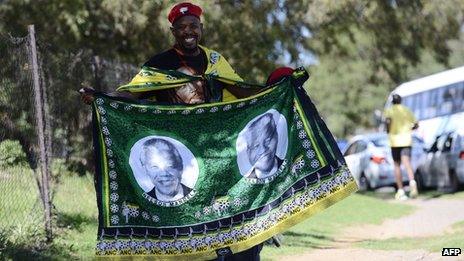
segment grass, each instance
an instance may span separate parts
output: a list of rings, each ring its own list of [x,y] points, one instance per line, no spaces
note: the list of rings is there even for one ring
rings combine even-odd
[[[19,224],[20,225],[30,223],[32,219],[41,222],[42,216],[42,207],[37,186],[33,171],[27,168],[21,167],[15,167],[0,171],[0,189],[3,198],[0,202],[0,227],[8,227]]]
[[[354,194],[341,202],[295,226],[284,233],[283,243],[280,248],[270,246],[263,248],[262,255],[263,260],[276,260],[279,256],[292,255],[316,249],[326,248],[337,241],[336,234],[342,229],[351,226],[363,224],[381,224],[382,221],[389,218],[397,218],[410,213],[415,209],[411,206],[395,203],[388,203],[380,199],[360,194]]]
[[[58,236],[55,240],[57,244],[64,245],[68,248],[70,257],[81,259],[86,259],[94,256],[94,249],[96,244],[97,222],[97,211],[96,198],[93,180],[88,175],[83,177],[75,176],[70,176],[65,178],[57,187],[56,194],[54,199],[55,209],[57,214],[56,225],[58,228]]]
[[[46,242],[42,215],[43,211],[33,172],[26,168],[11,168],[0,171],[0,189],[2,196],[0,203],[0,260],[70,260],[87,259],[93,257],[97,230],[97,209],[93,181],[89,176],[65,175],[61,177],[59,183],[53,185],[53,229],[54,239],[52,243]]]
[[[30,256],[44,248],[44,242],[40,239],[44,238],[43,223],[43,210],[33,171],[27,168],[21,167],[12,167],[14,168],[2,169],[0,172],[0,190],[1,194],[0,207],[0,259],[6,256],[15,256],[19,259]]]
[[[82,176],[66,174],[61,177],[59,183],[54,185],[53,208],[54,216],[53,225],[55,238],[51,244],[44,241],[42,209],[32,171],[25,168],[13,168],[5,170],[0,170],[0,190],[2,194],[0,201],[0,260],[6,259],[21,260],[70,260],[89,259],[93,257],[97,230],[97,209],[93,181],[90,175]],[[384,201],[393,197],[393,193],[374,193],[370,192],[362,194],[358,193],[353,195],[318,214],[295,226],[283,234],[282,247],[265,246],[261,255],[263,260],[275,260],[282,256],[293,255],[317,249],[329,247],[337,241],[337,233],[347,227],[364,224],[380,224],[386,219],[393,219],[409,214],[415,209],[411,206],[397,203],[391,203]],[[356,247],[387,250],[394,249],[416,249],[420,248],[435,252],[440,250],[444,246],[463,248],[464,236],[464,221],[454,225],[455,231],[444,236],[408,239],[396,239],[377,241],[367,241],[353,245]],[[447,195],[443,195],[430,191],[420,195],[426,198],[464,198],[464,192]]]
[[[426,250],[430,252],[440,252],[445,247],[457,247],[463,249],[464,247],[464,220],[453,225],[453,232],[449,232],[443,235],[438,236],[414,238],[396,238],[384,240],[366,241],[355,244],[356,247],[371,249],[388,250],[407,250],[422,249]]]

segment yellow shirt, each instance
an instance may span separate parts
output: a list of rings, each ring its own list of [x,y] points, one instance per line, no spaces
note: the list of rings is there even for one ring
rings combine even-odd
[[[416,120],[412,112],[406,107],[400,104],[396,104],[385,110],[384,114],[385,118],[390,118],[390,126],[389,139],[391,147],[406,147],[412,145],[412,129],[416,121]]]

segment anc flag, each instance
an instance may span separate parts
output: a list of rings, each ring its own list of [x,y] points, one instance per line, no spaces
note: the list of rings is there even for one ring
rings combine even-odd
[[[97,255],[106,256],[123,256],[128,255],[155,256],[161,259],[211,259],[219,255],[239,252],[249,248],[292,226],[354,192],[357,187],[331,134],[301,85],[293,78],[286,78],[254,96],[234,101],[196,105],[162,105],[150,102],[136,102],[97,93],[93,106],[95,152],[97,161],[96,185],[99,216]]]

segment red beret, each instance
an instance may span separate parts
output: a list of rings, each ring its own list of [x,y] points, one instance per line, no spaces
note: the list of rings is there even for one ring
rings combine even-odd
[[[178,4],[173,7],[169,13],[168,18],[169,22],[172,24],[179,18],[183,16],[190,15],[197,16],[200,20],[200,17],[202,13],[202,9],[198,6],[187,2],[183,2]]]
[[[276,69],[269,75],[269,76],[267,80],[266,85],[270,85],[275,83],[281,80],[283,77],[292,75],[294,69],[293,69],[289,67],[280,67]]]

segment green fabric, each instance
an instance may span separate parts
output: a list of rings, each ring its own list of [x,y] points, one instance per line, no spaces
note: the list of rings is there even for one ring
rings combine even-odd
[[[97,248],[97,255],[155,255],[161,258],[215,258],[215,251],[236,252],[244,250],[289,227],[345,197],[356,190],[356,186],[330,134],[306,95],[302,96],[301,86],[294,86],[293,81],[287,79],[256,96],[231,102],[198,105],[194,106],[145,104],[139,102],[135,103],[98,94],[93,105],[95,144],[97,159],[97,177],[96,184],[99,212],[99,241]],[[153,189],[154,182],[150,179],[146,167],[152,163],[146,160],[160,156],[162,162],[154,167],[158,172],[167,163],[173,169],[173,162],[161,148],[168,148],[160,143],[153,145],[159,149],[147,153],[152,147],[146,142],[151,139],[168,141],[172,158],[176,150],[182,161],[181,180],[184,190],[178,185],[177,200],[158,199]],[[250,171],[257,158],[258,162],[254,171]],[[262,150],[269,152],[261,155]]]

